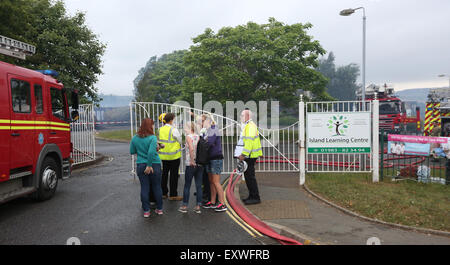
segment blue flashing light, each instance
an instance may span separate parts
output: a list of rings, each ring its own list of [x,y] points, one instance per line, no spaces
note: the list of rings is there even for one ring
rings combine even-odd
[[[56,79],[59,75],[59,73],[54,70],[36,70],[36,71],[41,73],[45,75],[49,75]]]

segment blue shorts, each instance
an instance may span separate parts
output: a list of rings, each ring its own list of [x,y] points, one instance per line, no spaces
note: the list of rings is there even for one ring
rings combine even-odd
[[[209,164],[208,164],[205,166],[207,174],[208,173],[216,174],[218,175],[222,173],[223,165],[223,159],[219,159],[221,160],[210,160]]]

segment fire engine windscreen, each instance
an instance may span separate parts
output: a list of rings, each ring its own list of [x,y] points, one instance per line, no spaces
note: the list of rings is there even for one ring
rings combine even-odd
[[[380,101],[379,110],[380,114],[397,114],[401,112],[401,107],[400,102],[397,101],[385,102]]]

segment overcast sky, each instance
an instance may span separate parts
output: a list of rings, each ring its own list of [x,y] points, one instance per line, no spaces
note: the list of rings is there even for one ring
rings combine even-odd
[[[81,11],[86,13],[88,26],[98,35],[100,40],[108,45],[104,58],[104,75],[100,76],[97,86],[103,94],[132,95],[133,82],[139,71],[152,56],[188,48],[192,43],[192,38],[200,34],[208,27],[216,31],[225,26],[234,26],[252,21],[258,23],[266,23],[269,17],[273,17],[282,22],[289,24],[310,22],[314,26],[308,33],[320,42],[325,50],[334,52],[337,66],[352,63],[362,64],[362,9],[348,17],[340,16],[338,11],[347,8],[365,7],[367,19],[367,44],[366,83],[392,84],[396,90],[415,88],[448,86],[448,78],[437,77],[438,74],[450,74],[450,0],[367,0],[363,1],[351,0],[166,0],[64,0],[70,14]]]

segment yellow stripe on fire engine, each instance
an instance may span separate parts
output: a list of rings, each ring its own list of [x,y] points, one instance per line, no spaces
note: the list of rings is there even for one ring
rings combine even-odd
[[[70,128],[65,128],[49,126],[11,126],[10,129],[13,130],[55,130],[66,131],[70,131]],[[9,130],[9,127],[8,128]]]
[[[70,124],[62,123],[47,121],[36,121],[18,120],[11,120],[11,124],[27,124],[42,125],[40,124],[49,125],[55,125],[59,126],[70,127]]]
[[[66,131],[70,131],[70,129],[69,128],[65,128],[49,126],[11,126],[11,130],[49,130]]]

